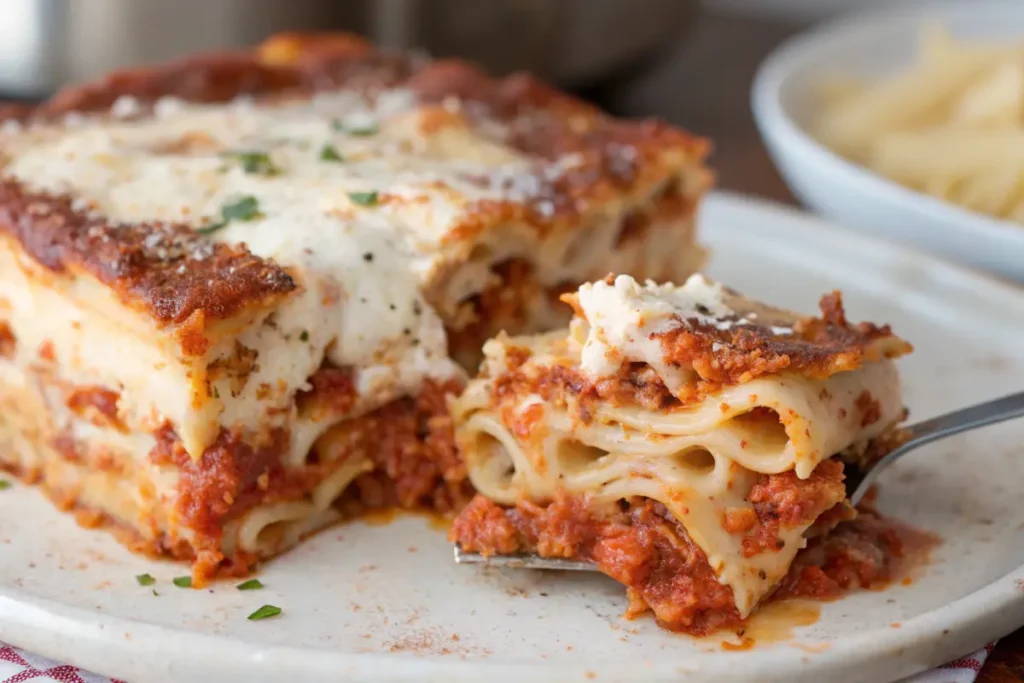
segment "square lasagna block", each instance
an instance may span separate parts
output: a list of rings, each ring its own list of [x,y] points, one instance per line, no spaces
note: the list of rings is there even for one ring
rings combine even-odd
[[[497,332],[529,333],[564,323],[557,296],[611,270],[664,279],[682,278],[698,268],[704,255],[693,239],[695,207],[710,183],[706,143],[655,121],[620,122],[523,74],[495,80],[464,63],[381,53],[355,37],[277,36],[253,51],[203,56],[149,69],[119,73],[63,92],[21,118],[6,121],[0,136],[0,465],[42,485],[55,500],[115,529],[132,548],[192,560],[197,581],[220,572],[240,573],[325,525],[368,507],[396,506],[459,509],[472,492],[453,440],[445,399],[464,385],[464,369],[478,363],[482,342]]]

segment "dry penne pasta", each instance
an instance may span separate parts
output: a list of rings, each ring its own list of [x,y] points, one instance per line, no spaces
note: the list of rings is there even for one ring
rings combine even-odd
[[[959,41],[940,25],[926,25],[921,31],[916,62],[906,70],[872,82],[849,74],[832,77],[819,88],[820,114],[811,128],[818,139],[839,153],[899,183],[978,212],[1024,223],[1024,39],[1020,45],[992,45]]]
[[[900,182],[919,183],[934,175],[964,178],[993,169],[1012,169],[1024,166],[1024,130],[1003,131],[965,130],[940,128],[920,132],[914,131],[891,133],[880,137],[870,148],[868,163],[875,170]]]

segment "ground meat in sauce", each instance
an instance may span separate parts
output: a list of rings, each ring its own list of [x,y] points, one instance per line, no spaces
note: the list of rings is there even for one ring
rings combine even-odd
[[[357,393],[350,368],[341,368],[325,364],[310,377],[311,388],[307,391],[299,392],[295,399],[300,411],[311,411],[312,416],[316,417],[343,414],[351,410],[357,399]]]
[[[574,290],[578,283],[565,283],[552,287],[546,287],[537,280],[529,261],[522,259],[512,259],[493,266],[491,271],[498,277],[495,282],[465,302],[462,309],[456,316],[456,320],[462,320],[464,315],[467,322],[448,326],[449,354],[467,370],[474,371],[478,367],[482,358],[482,347],[486,341],[503,331],[509,334],[521,334],[535,331],[528,328],[528,323],[536,317],[535,309],[543,298],[552,299],[556,314],[562,311],[557,299],[563,292]],[[565,308],[563,322],[568,323],[570,311]]]
[[[625,405],[639,405],[650,410],[664,410],[681,403],[671,393],[654,370],[642,363],[624,364],[616,375],[604,378],[594,382],[576,369],[562,365],[546,366],[538,376],[533,367],[520,365],[495,378],[493,393],[499,404],[507,398],[509,403],[515,405],[522,395],[536,393],[553,405],[570,409],[574,417],[585,423],[591,420],[596,404]]]
[[[746,499],[752,504],[758,521],[742,543],[744,555],[750,557],[765,552],[774,552],[782,549],[782,541],[778,538],[780,530],[808,525],[824,513],[843,501],[846,494],[843,482],[843,464],[835,459],[821,461],[807,479],[799,479],[793,471],[761,476]]]
[[[631,363],[623,366],[615,376],[600,379],[594,384],[594,389],[600,400],[619,405],[638,405],[648,410],[657,411],[664,410],[675,404],[679,404],[678,399],[667,389],[658,373],[645,363]]]
[[[359,420],[350,430],[346,458],[360,453],[373,460],[374,470],[357,478],[338,504],[349,514],[355,514],[364,509],[376,509],[395,506],[408,509],[424,509],[445,513],[462,508],[472,496],[465,465],[456,449],[451,419],[446,409],[446,396],[457,389],[456,383],[441,385],[430,382],[416,399],[406,399],[392,403]]]
[[[0,320],[0,358],[6,358],[13,357],[16,347],[16,339],[9,324]]]
[[[741,628],[744,623],[735,608],[732,591],[717,580],[704,555],[660,503],[636,498],[621,511],[599,519],[590,513],[584,499],[562,495],[544,507],[523,501],[513,508],[504,508],[478,495],[454,522],[449,538],[468,550],[488,555],[535,551],[543,556],[592,560],[602,572],[626,585],[629,599],[628,618],[650,611],[663,628],[699,636],[719,630]],[[908,545],[920,553],[937,542],[933,536],[883,518],[868,508],[857,520],[844,522],[829,536],[812,539],[769,600],[792,598],[830,599],[852,589],[872,587],[892,580],[906,561]]]
[[[535,551],[544,556],[587,559],[596,562],[600,570],[628,587],[629,602],[628,616],[633,616],[651,610],[664,628],[700,635],[741,623],[730,589],[718,582],[703,553],[689,538],[661,504],[643,499],[608,519],[597,520],[589,514],[585,503],[581,498],[561,497],[545,507],[523,502],[507,511],[479,495],[455,522],[450,537],[467,550],[488,554]]]
[[[776,599],[795,598],[833,599],[858,588],[869,588],[897,578],[905,569],[926,557],[928,551],[938,543],[937,537],[881,515],[869,505],[862,505],[855,520],[842,523],[828,535],[810,539],[807,548],[798,554],[788,574],[780,584],[775,595]]]
[[[282,461],[289,439],[284,431],[273,432],[262,446],[249,445],[238,433],[224,431],[198,460],[193,461],[169,426],[157,433],[157,444],[150,456],[155,463],[175,465],[180,471],[177,508],[182,522],[195,532],[194,547],[207,558],[193,569],[196,574],[211,576],[234,561],[219,554],[224,523],[259,505],[280,501],[303,499],[340,463],[349,458],[367,457],[373,461],[374,470],[358,478],[335,504],[349,515],[369,508],[396,507],[449,512],[464,506],[471,496],[465,468],[455,446],[450,418],[445,407],[446,396],[458,388],[455,383],[441,385],[429,381],[416,399],[400,399],[362,417],[342,423],[339,427],[346,430],[343,454],[324,462],[312,457],[303,468],[286,469]]]
[[[124,431],[126,428],[119,418],[117,406],[120,396],[117,392],[101,387],[90,386],[86,387],[77,387],[71,391],[66,400],[67,406],[78,416],[88,420],[97,426],[113,428]]]

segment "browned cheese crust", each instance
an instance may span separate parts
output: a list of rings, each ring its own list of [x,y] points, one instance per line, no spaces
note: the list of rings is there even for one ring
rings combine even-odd
[[[851,324],[847,321],[839,291],[822,297],[820,303],[821,317],[798,320],[792,325],[792,333],[776,333],[764,324],[737,324],[723,329],[693,320],[686,326],[659,335],[666,362],[687,366],[691,365],[705,382],[716,385],[746,383],[757,377],[784,371],[814,378],[825,378],[837,373],[855,370],[864,363],[905,354],[910,351],[910,345],[895,337],[888,325],[878,326],[868,322]]]
[[[13,236],[36,261],[57,273],[81,269],[112,288],[123,300],[143,310],[159,323],[178,325],[201,313],[206,320],[227,319],[249,306],[266,306],[297,287],[291,277],[278,266],[251,254],[244,246],[216,243],[183,226],[164,223],[144,223],[127,226],[114,224],[73,207],[71,199],[27,191],[15,180],[0,181],[0,230]]]
[[[731,292],[728,303],[737,313],[722,321],[734,324],[714,326],[694,318],[666,332],[655,334],[660,342],[665,362],[675,366],[692,367],[698,379],[684,392],[673,395],[656,373],[643,363],[624,364],[616,376],[594,382],[575,368],[556,366],[539,381],[516,370],[531,354],[523,347],[520,357],[510,359],[509,373],[499,378],[497,394],[522,391],[514,387],[524,383],[532,385],[548,400],[558,400],[567,392],[585,401],[611,401],[614,405],[637,404],[652,410],[668,409],[674,405],[699,403],[725,386],[744,384],[762,376],[789,373],[817,379],[855,370],[866,363],[902,356],[912,351],[912,345],[893,334],[890,326],[864,322],[853,324],[846,319],[841,292],[836,291],[822,297],[819,303],[822,317],[796,318],[787,312],[758,305]],[[574,293],[562,297],[579,315],[583,315]],[[743,322],[742,316],[756,313],[756,322]],[[863,412],[869,415],[871,406],[865,404]],[[605,281],[612,283],[615,277],[610,275]]]

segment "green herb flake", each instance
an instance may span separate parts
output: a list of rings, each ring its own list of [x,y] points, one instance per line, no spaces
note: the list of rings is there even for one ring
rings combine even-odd
[[[309,332],[304,330],[300,335],[300,341],[304,342],[308,342],[309,338]]]
[[[279,175],[282,171],[273,164],[269,154],[262,152],[236,152],[228,154],[231,157],[238,160],[241,165],[244,172],[250,174],[272,176]]]
[[[249,621],[256,621],[277,616],[282,613],[282,609],[276,606],[270,605],[263,605],[247,617]]]
[[[256,198],[250,195],[246,195],[234,202],[222,206],[221,215],[223,221],[228,222],[233,220],[248,221],[261,217],[258,201]]]
[[[236,586],[237,590],[243,591],[256,590],[264,589],[264,585],[257,579],[250,579]]]
[[[378,192],[374,191],[367,192],[359,192],[349,193],[349,198],[354,204],[367,207],[374,206],[378,203]]]
[[[190,576],[181,576],[179,577],[175,577],[173,580],[174,585],[181,588],[190,588],[192,585],[192,580]]]
[[[0,479],[0,491],[8,489],[12,487],[13,485],[10,481],[6,480]]]
[[[195,229],[199,235],[210,235],[226,227],[232,220],[243,221],[250,221],[261,217],[258,200],[250,195],[246,195],[233,202],[223,205],[221,209],[221,220],[217,222]]]
[[[152,592],[153,596],[159,597],[160,594],[158,593],[156,589],[152,589]]]
[[[379,132],[379,127],[375,124],[370,122],[354,125],[348,125],[339,120],[332,121],[332,128],[337,131],[346,133],[351,136],[364,137],[374,135]]]
[[[149,586],[153,585],[156,581],[154,577],[147,573],[135,576],[137,583],[141,586]]]
[[[226,227],[228,222],[224,221],[218,221],[218,222],[207,225],[196,229],[196,232],[201,235],[210,235]]]
[[[321,161],[338,162],[343,162],[344,159],[334,146],[330,144],[325,144],[320,151],[319,158]]]

